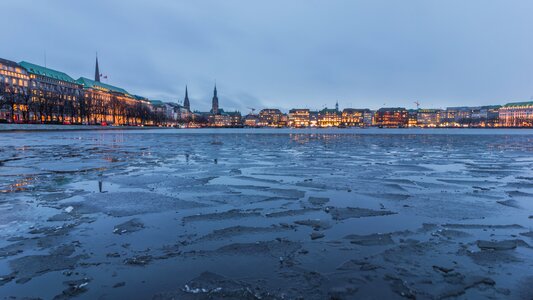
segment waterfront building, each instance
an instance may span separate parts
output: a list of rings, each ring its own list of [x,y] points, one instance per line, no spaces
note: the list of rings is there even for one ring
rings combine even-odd
[[[209,117],[209,125],[213,127],[242,127],[242,117],[240,113],[241,112],[236,111],[232,112],[225,112],[223,109],[219,109],[219,114],[216,115],[212,114]]]
[[[374,112],[371,110],[367,110],[369,111],[365,111],[363,115],[363,123],[365,127],[369,127],[373,125],[374,121]]]
[[[338,109],[338,103],[336,109],[331,109],[325,108],[318,112],[318,126],[321,127],[337,127],[341,124],[342,120],[342,116]]]
[[[406,127],[408,124],[408,113],[406,109],[402,107],[397,107],[393,108],[380,108],[375,114],[375,125],[380,127],[393,128],[397,128]]]
[[[29,112],[29,121],[50,122],[77,123],[81,121],[79,117],[79,110],[84,108],[78,100],[82,95],[82,91],[81,84],[65,73],[24,61],[19,63],[29,74],[30,80],[31,105],[28,106]]]
[[[164,102],[165,111],[164,113],[165,121],[166,125],[176,125],[176,121],[178,120],[178,115],[177,111],[179,106],[179,104],[172,102]]]
[[[418,110],[414,109],[409,109],[408,112],[408,127],[416,127],[418,126],[418,122],[417,118]]]
[[[360,109],[346,108],[342,111],[341,120],[341,125],[348,127],[362,127],[371,126],[372,120],[372,112],[368,109]]]
[[[259,126],[270,127],[281,127],[286,126],[287,121],[282,112],[278,109],[262,109],[259,113]]]
[[[440,123],[440,119],[442,112],[442,110],[438,109],[418,109],[417,112],[416,116],[417,120],[417,126],[420,127],[437,127]]]
[[[158,100],[151,100],[153,99],[149,100],[150,104],[151,104],[151,108],[153,112],[164,114],[166,109],[165,110],[165,106],[163,102],[164,101]]]
[[[234,111],[236,112],[228,112],[231,118],[231,126],[234,127],[242,127],[242,116],[240,112],[238,111]]]
[[[212,111],[206,112],[194,111],[192,114],[192,123],[193,124],[189,123],[189,127],[202,127],[209,126],[214,123],[214,115],[210,112]]]
[[[81,76],[76,82],[82,87],[82,95],[83,101],[81,101],[83,112],[81,115],[85,117],[83,121],[89,124],[112,124],[116,125],[137,124],[140,122],[140,114],[148,112],[146,108],[143,112],[137,105],[146,105],[148,100],[142,100],[123,89],[115,86],[89,79]],[[155,109],[150,104],[147,108]],[[135,110],[141,110],[138,112]]]
[[[289,118],[287,114],[282,114],[281,117],[279,125],[279,127],[287,127],[289,122]]]
[[[441,126],[446,127],[499,127],[499,110],[501,106],[495,105],[490,106],[468,107],[448,107],[443,113],[443,117],[441,117]]]
[[[229,116],[225,114],[215,114],[210,117],[210,126],[215,127],[229,127],[231,121]]]
[[[25,69],[21,67],[18,63],[0,58],[0,121],[19,122],[28,119],[29,105],[31,100],[29,86],[29,75]]]
[[[518,102],[510,103],[506,104],[499,109],[499,115],[500,125],[504,127],[533,127],[533,100],[528,102]]]
[[[229,118],[229,126],[232,127],[242,127],[242,116],[240,112],[239,111],[235,111],[233,112],[225,112],[225,116],[226,114]]]
[[[95,72],[95,81],[82,77],[77,80],[63,72],[27,62],[16,63],[8,60],[0,59],[0,121],[19,122],[78,124],[113,124],[117,125],[130,124],[141,124],[150,125],[170,119],[172,104],[164,104],[164,115],[159,115],[146,98],[132,95],[123,89],[100,82],[98,59],[96,59]]]
[[[318,120],[319,112],[317,111],[310,111],[309,118],[310,127],[318,127]]]
[[[486,106],[476,107],[472,109],[471,118],[469,126],[474,127],[499,127],[499,110],[501,106],[497,105],[493,105],[491,106]]]
[[[128,123],[131,125],[153,125],[154,121],[152,117],[152,107],[149,99],[145,97],[137,95],[132,95],[137,101],[134,107],[130,109],[130,115],[133,116],[133,123]]]
[[[308,109],[290,109],[289,114],[288,118],[289,118],[288,126],[293,127],[299,128],[304,127],[309,127],[310,125],[310,110]]]
[[[444,113],[445,117],[441,119],[441,124],[446,127],[467,127],[470,122],[472,115],[472,107],[448,107]]]
[[[175,118],[181,122],[187,122],[191,120],[192,118],[192,112],[183,106],[184,105],[175,104],[174,107]]]
[[[245,116],[243,121],[244,125],[244,126],[251,127],[259,127],[260,121],[257,115],[253,114],[249,114]]]

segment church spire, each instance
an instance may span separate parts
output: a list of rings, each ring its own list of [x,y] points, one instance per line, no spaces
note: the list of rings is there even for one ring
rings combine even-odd
[[[219,106],[217,94],[216,83],[215,84],[214,91],[214,95],[212,101],[212,114],[217,115],[219,114]]]
[[[185,109],[190,110],[190,102],[188,96],[188,89],[186,84],[185,98],[183,103],[184,108],[187,108]]]
[[[98,62],[98,57],[96,53],[96,58],[95,75],[95,80],[96,82],[100,82],[100,74]]]

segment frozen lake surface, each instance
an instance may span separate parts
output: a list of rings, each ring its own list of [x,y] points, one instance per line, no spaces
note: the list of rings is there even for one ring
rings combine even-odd
[[[529,130],[340,130],[240,130],[53,131],[0,133],[0,297],[108,299],[390,299],[400,298],[437,299],[447,298],[533,299],[533,132]]]

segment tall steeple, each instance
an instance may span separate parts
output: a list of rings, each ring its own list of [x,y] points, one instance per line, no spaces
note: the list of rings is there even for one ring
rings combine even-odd
[[[184,108],[185,108],[190,111],[190,102],[188,96],[188,90],[186,85],[185,98],[183,103]]]
[[[212,112],[214,115],[218,115],[219,113],[219,105],[218,101],[217,92],[216,84],[215,83],[214,91],[214,95],[212,99]]]
[[[100,74],[98,62],[98,58],[96,54],[96,58],[95,75],[95,80],[96,82],[100,82]]]
[[[336,112],[337,111],[339,111],[339,107],[338,100],[335,105]]]

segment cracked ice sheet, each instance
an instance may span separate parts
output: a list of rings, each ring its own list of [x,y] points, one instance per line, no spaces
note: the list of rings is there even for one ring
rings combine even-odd
[[[529,270],[533,267],[530,230],[533,212],[533,137],[525,130],[521,134],[463,135],[461,130],[448,134],[391,134],[372,131],[355,132],[342,130],[327,134],[319,131],[307,134],[254,131],[200,131],[148,130],[143,131],[6,133],[0,136],[0,175],[1,240],[0,245],[0,294],[10,296],[52,298],[66,291],[80,293],[83,297],[146,298],[174,295],[199,296],[190,290],[211,291],[230,297],[253,289],[262,298],[303,297],[307,299],[414,296],[424,298],[451,296],[507,298],[526,298],[531,280]],[[216,283],[231,290],[217,290]]]

